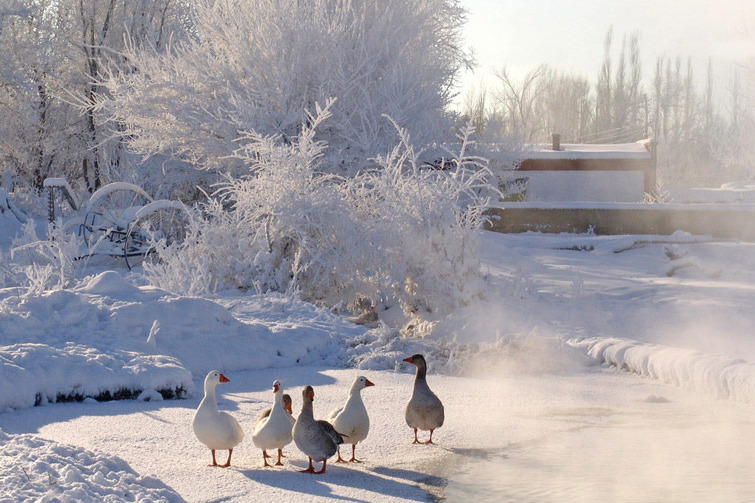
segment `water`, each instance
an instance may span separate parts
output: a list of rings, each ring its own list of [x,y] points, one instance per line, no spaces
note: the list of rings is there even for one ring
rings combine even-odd
[[[581,421],[575,419],[573,428],[553,433],[530,443],[515,445],[486,457],[464,457],[453,473],[444,492],[446,502],[584,503],[609,501],[613,503],[692,502],[755,503],[755,424],[745,417],[704,420],[693,414],[689,416],[621,417],[601,425],[580,425]]]

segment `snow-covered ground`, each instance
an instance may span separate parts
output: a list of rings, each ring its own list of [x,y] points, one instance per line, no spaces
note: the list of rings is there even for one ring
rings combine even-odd
[[[483,262],[490,289],[488,297],[438,322],[425,340],[403,339],[390,329],[356,326],[329,311],[283,297],[237,296],[187,299],[141,284],[136,273],[97,270],[76,288],[33,295],[13,288],[0,291],[0,501],[53,501],[248,501],[250,497],[283,501],[424,501],[428,490],[461,502],[460,492],[487,486],[486,493],[516,501],[579,501],[567,491],[579,486],[584,501],[599,501],[606,493],[618,501],[631,501],[626,486],[647,492],[642,500],[687,501],[698,493],[707,501],[752,501],[752,461],[739,454],[753,446],[752,414],[755,397],[755,342],[755,245],[680,234],[669,236],[507,235],[483,233]],[[352,379],[361,372],[378,385],[362,392],[373,422],[371,434],[357,452],[366,460],[362,465],[330,465],[324,477],[299,474],[306,458],[290,445],[286,467],[263,470],[261,456],[251,443],[251,426],[259,411],[270,404],[272,379],[281,379],[299,411],[303,384],[316,387],[315,415],[322,417],[344,400]],[[239,418],[247,433],[228,470],[208,468],[209,452],[194,438],[190,425],[205,372],[214,367],[226,373],[232,382],[219,388],[221,408]],[[410,446],[411,432],[403,420],[403,406],[411,391],[411,370],[401,360],[415,352],[425,352],[430,364],[430,384],[446,403],[447,422],[436,434],[437,446]],[[0,215],[4,257],[15,224]],[[142,399],[99,402],[118,393]],[[712,493],[695,492],[701,480],[709,480]]]

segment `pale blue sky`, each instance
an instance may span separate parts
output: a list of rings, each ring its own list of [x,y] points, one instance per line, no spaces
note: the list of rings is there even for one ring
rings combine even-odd
[[[697,77],[703,78],[708,59],[712,57],[719,86],[730,78],[734,63],[755,56],[755,0],[462,0],[470,12],[466,33],[467,45],[474,48],[479,65],[474,74],[466,73],[463,78],[463,89],[475,87],[482,77],[492,75],[492,70],[506,65],[513,76],[522,75],[542,63],[572,73],[580,74],[594,81],[603,59],[603,41],[610,25],[614,26],[614,62],[618,59],[622,37],[639,30],[644,79],[651,77],[656,58],[662,55],[692,57]]]

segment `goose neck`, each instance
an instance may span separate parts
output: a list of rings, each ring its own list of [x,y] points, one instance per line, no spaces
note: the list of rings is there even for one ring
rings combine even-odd
[[[312,402],[308,400],[304,400],[303,403],[301,412],[300,417],[302,417],[306,419],[309,419],[314,420],[313,413],[313,407]]]
[[[200,408],[210,409],[217,410],[217,400],[214,386],[206,386],[205,389],[205,393],[203,398],[200,404]]]
[[[416,371],[415,378],[415,382],[422,381],[426,381],[427,367],[424,365],[418,365]]]

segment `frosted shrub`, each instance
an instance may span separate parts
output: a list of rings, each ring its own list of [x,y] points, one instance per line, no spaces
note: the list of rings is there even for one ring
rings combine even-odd
[[[194,214],[185,243],[169,247],[156,245],[158,261],[145,264],[145,271],[153,284],[170,290],[195,294],[231,288],[260,291],[299,292],[304,299],[331,306],[379,306],[386,308],[399,304],[405,313],[441,312],[464,303],[479,293],[479,268],[477,235],[492,188],[487,184],[492,175],[479,159],[465,157],[466,135],[462,138],[462,151],[451,160],[448,171],[421,167],[407,132],[399,130],[399,145],[386,156],[375,159],[376,168],[347,179],[330,174],[323,169],[325,144],[314,140],[315,130],[330,116],[331,100],[324,109],[318,107],[315,115],[308,115],[300,135],[286,143],[280,136],[262,136],[252,132],[243,134],[243,146],[235,154],[249,165],[252,175],[226,178],[204,209],[204,215]]]
[[[385,298],[398,300],[406,313],[421,311],[443,311],[467,302],[480,293],[478,242],[478,230],[483,222],[483,212],[495,190],[490,183],[493,177],[483,160],[464,155],[472,129],[468,128],[460,135],[461,151],[439,164],[450,169],[438,169],[421,165],[407,132],[394,124],[399,134],[399,144],[387,155],[376,158],[378,168],[355,178],[352,202],[359,219],[370,231],[381,252],[380,261],[383,272],[380,276],[387,279],[388,283],[381,285],[379,294]]]
[[[655,185],[651,192],[645,192],[643,202],[651,204],[660,203],[669,203],[673,201],[673,198],[669,191],[666,189],[665,185],[661,179],[657,178]]]
[[[23,227],[23,235],[19,238],[14,240],[11,252],[11,261],[7,268],[12,274],[20,286],[25,287],[30,294],[37,294],[47,290],[61,289],[69,286],[75,282],[77,275],[76,261],[82,244],[82,238],[72,234],[65,234],[59,226],[51,224],[48,228],[48,239],[38,239],[34,226],[34,222],[31,218]]]
[[[344,194],[344,179],[323,173],[319,168],[325,145],[314,140],[315,128],[330,115],[331,100],[324,108],[317,107],[316,115],[309,116],[300,136],[285,144],[280,136],[263,136],[250,131],[243,135],[243,146],[234,154],[249,165],[251,175],[237,178],[227,177],[205,208],[205,218],[194,217],[184,246],[156,248],[161,262],[144,265],[148,276],[158,286],[186,293],[197,293],[228,288],[253,289],[259,292],[300,290],[306,298],[333,305],[343,299],[358,296],[360,276],[353,273],[364,269],[362,260],[370,254],[360,225],[354,221]],[[196,277],[180,279],[186,275],[192,276],[194,270],[202,271]]]

